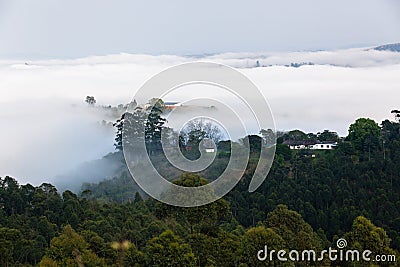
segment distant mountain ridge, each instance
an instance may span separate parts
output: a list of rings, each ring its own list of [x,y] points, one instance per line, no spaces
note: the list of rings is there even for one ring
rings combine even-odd
[[[400,52],[400,43],[392,43],[394,44],[389,44],[378,46],[374,48],[375,50],[384,51]]]

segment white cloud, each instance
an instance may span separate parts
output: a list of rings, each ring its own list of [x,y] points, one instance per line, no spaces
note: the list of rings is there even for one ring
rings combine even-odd
[[[86,95],[94,95],[99,104],[116,104],[129,102],[137,89],[149,78],[169,66],[194,60],[214,61],[237,67],[257,84],[270,103],[278,129],[287,129],[298,128],[307,131],[335,130],[345,136],[349,124],[359,117],[371,117],[379,122],[386,118],[390,118],[390,109],[399,108],[400,91],[397,87],[400,83],[400,53],[384,52],[362,49],[350,49],[352,50],[266,54],[225,54],[196,58],[173,56],[156,56],[124,54],[68,60],[56,60],[24,62],[12,61],[0,61],[0,154],[0,175],[12,175],[24,182],[40,183],[72,168],[81,162],[101,157],[107,152],[112,150],[113,131],[100,131],[95,124],[101,119],[98,114],[88,111],[83,102]],[[252,68],[257,60],[263,65],[282,65],[294,62],[311,62],[322,65],[305,66],[294,68],[279,66]]]

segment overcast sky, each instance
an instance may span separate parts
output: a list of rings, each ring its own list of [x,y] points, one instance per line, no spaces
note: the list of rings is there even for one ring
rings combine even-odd
[[[0,58],[74,58],[92,55],[103,55],[124,52],[129,53],[160,54],[176,54],[180,55],[227,52],[291,51],[304,50],[331,49],[373,45],[400,41],[400,0],[347,0],[325,1],[316,0],[294,1],[285,0],[275,1],[258,0],[254,1],[210,0],[197,1],[179,0],[160,1],[144,0],[70,0],[66,1],[46,0],[35,1],[29,0],[0,0]]]

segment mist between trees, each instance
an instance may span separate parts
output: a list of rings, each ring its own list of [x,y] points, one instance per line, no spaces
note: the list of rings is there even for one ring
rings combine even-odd
[[[84,184],[78,195],[66,190],[61,195],[52,184],[43,184],[37,187],[19,184],[11,177],[2,177],[0,185],[0,261],[2,266],[246,266],[353,266],[359,263],[333,262],[259,262],[256,253],[266,245],[271,249],[301,250],[310,249],[320,250],[335,245],[336,239],[343,237],[347,240],[349,249],[370,250],[376,254],[390,254],[397,255],[400,248],[400,164],[400,128],[398,122],[386,120],[379,124],[370,119],[362,118],[351,124],[347,137],[340,137],[330,130],[311,135],[297,130],[277,134],[276,154],[272,168],[265,182],[253,194],[247,191],[258,157],[260,149],[267,149],[271,132],[266,129],[259,134],[246,137],[251,153],[245,174],[233,190],[223,198],[211,204],[194,208],[179,208],[163,204],[148,197],[138,189],[123,163],[113,178],[94,184]],[[224,169],[229,159],[231,146],[246,144],[225,139],[216,131],[207,137],[207,121],[188,126],[180,135],[181,149],[186,156],[195,158],[194,149],[186,149],[190,145],[196,146],[202,138],[212,139],[216,146],[216,156],[212,166],[200,173],[180,173],[163,160],[159,148],[161,137],[160,129],[165,125],[158,110],[153,122],[147,122],[146,127],[155,131],[144,136],[151,155],[159,170],[176,184],[184,186],[200,186],[208,183]],[[336,139],[337,145],[336,149],[320,151],[292,150],[283,143],[288,140],[315,140]],[[119,139],[125,132],[117,131],[115,144],[118,151],[106,156],[122,162]],[[126,114],[115,125],[118,130],[126,119]],[[380,266],[394,266],[398,263],[392,262]]]

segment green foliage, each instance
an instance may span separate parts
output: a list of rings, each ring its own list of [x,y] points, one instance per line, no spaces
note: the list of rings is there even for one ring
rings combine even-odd
[[[114,177],[111,179],[104,180],[96,184],[84,183],[82,186],[82,190],[88,193],[84,195],[82,192],[82,197],[85,197],[89,199],[96,199],[103,202],[116,202],[120,203],[135,202],[136,197],[136,193],[141,190],[134,182],[131,176],[128,171],[124,170],[118,177]]]
[[[16,248],[15,243],[16,242],[20,241],[21,237],[21,233],[17,229],[5,228],[0,228],[0,253],[1,263],[3,266],[7,266],[12,263],[14,262],[13,255]]]
[[[292,152],[289,147],[289,146],[281,144],[277,144],[276,147],[276,156],[282,156],[285,161],[290,160],[292,157]]]
[[[161,117],[163,110],[163,103],[161,99],[153,99],[154,103],[150,102],[150,107],[147,111],[145,123],[145,141],[147,150],[150,156],[151,155],[161,150],[161,135],[163,127],[167,119]]]
[[[90,105],[94,105],[96,102],[95,98],[93,97],[95,96],[86,96],[85,102]]]
[[[340,140],[336,150],[316,152],[314,158],[291,151],[285,144],[278,144],[275,161],[265,182],[253,194],[247,191],[257,158],[253,152],[245,174],[234,189],[223,199],[201,207],[191,208],[180,208],[162,204],[141,194],[124,167],[117,177],[95,185],[87,185],[80,197],[69,191],[59,194],[53,185],[45,183],[36,187],[29,185],[20,185],[11,177],[0,178],[0,266],[122,266],[289,266],[294,263],[258,261],[256,257],[258,251],[267,245],[269,249],[321,249],[334,245],[339,236],[346,238],[350,248],[369,249],[378,254],[397,254],[400,247],[400,164],[400,128],[397,122],[384,121],[380,128],[372,120],[360,119],[353,124],[345,141]],[[230,146],[239,144],[229,141],[218,144],[219,154],[211,169],[199,174],[183,174],[172,170],[156,153],[152,157],[156,164],[176,184],[189,187],[206,185],[222,172],[230,155]],[[306,138],[330,139],[335,136],[332,132],[325,132],[315,135],[306,134]],[[252,136],[249,145],[262,146],[261,137]],[[299,131],[289,133],[294,138],[305,138]],[[317,263],[298,262],[296,266],[312,265]]]
[[[317,133],[317,140],[322,141],[339,141],[339,137],[337,133],[336,132],[332,132],[328,130],[325,130],[321,133]]]
[[[51,205],[42,204],[40,209],[35,209],[23,200],[21,214],[16,213],[12,214],[12,207],[15,203],[12,199],[2,200],[3,210],[11,211],[9,215],[2,213],[0,220],[1,224],[9,226],[0,228],[0,248],[2,265],[17,266],[21,265],[60,266],[266,266],[291,266],[292,262],[261,262],[256,259],[257,252],[266,245],[271,249],[321,249],[329,243],[327,239],[334,241],[329,235],[329,229],[319,230],[317,235],[309,224],[305,222],[300,214],[284,206],[273,204],[279,201],[277,194],[272,194],[267,198],[258,192],[251,194],[248,202],[239,194],[233,198],[232,207],[223,199],[205,206],[194,208],[178,208],[159,203],[151,199],[144,200],[137,196],[134,202],[123,204],[113,202],[105,203],[93,199],[79,198],[71,192],[67,191],[63,193],[61,198],[51,185],[46,184],[38,187],[20,186],[11,177],[1,180],[11,187],[2,187],[2,196],[8,190],[12,190],[13,194],[18,195],[33,191],[32,200],[35,194],[47,197]],[[359,217],[354,221],[352,230],[343,236],[339,230],[335,234],[346,237],[351,244],[356,247],[374,249],[377,253],[396,254],[391,246],[389,237],[381,227],[377,227],[363,217]],[[186,186],[197,186],[206,184],[207,180],[198,175],[186,174],[174,183]],[[312,205],[305,202],[302,210],[308,219],[325,218],[313,209]],[[251,224],[258,224],[245,230],[236,220],[246,210]],[[327,201],[333,197],[327,186],[322,188],[322,194]],[[237,202],[244,206],[253,203],[251,209],[238,210]],[[69,225],[65,226],[71,219],[76,218],[76,231]],[[330,207],[333,215],[339,211],[336,204]],[[333,218],[332,226],[341,225],[340,221]],[[272,208],[265,218],[262,211]],[[53,222],[46,214],[58,220]],[[306,193],[304,199],[313,198]],[[298,266],[305,265],[299,261]],[[350,230],[351,221],[348,226]]]
[[[286,242],[289,249],[295,249],[300,250],[313,249],[317,251],[322,248],[321,243],[317,234],[315,233],[310,225],[304,221],[300,214],[294,211],[289,210],[286,205],[278,205],[274,211],[269,213],[266,220],[266,224],[282,237]]]
[[[288,266],[278,262],[277,260],[273,261],[267,260],[266,262],[258,260],[257,255],[258,251],[264,249],[266,245],[269,250],[274,250],[276,251],[287,248],[286,244],[282,237],[271,228],[265,228],[266,227],[262,226],[257,227],[248,229],[243,237],[242,246],[243,253],[241,258],[241,262],[246,264],[249,266]]]
[[[292,130],[285,134],[284,133],[283,139],[286,140],[290,140],[299,141],[309,139],[306,133],[303,132],[299,130]]]
[[[125,256],[124,257],[124,265],[127,266],[137,267],[138,266],[143,266],[145,263],[145,256],[143,252],[139,251],[135,245],[133,243],[126,252]]]
[[[394,116],[397,122],[400,122],[400,111],[398,110],[392,110],[391,113],[395,115]]]
[[[230,217],[229,204],[223,199],[219,200],[203,206],[198,207],[184,208],[176,207],[161,203],[156,203],[156,213],[161,218],[172,218],[188,230],[191,234],[197,232],[197,233],[202,232],[207,233],[215,231],[216,227],[226,218]],[[173,181],[174,184],[186,187],[195,187],[204,185],[208,183],[208,181],[197,174],[185,173],[178,179]]]
[[[145,248],[146,254],[146,262],[148,266],[172,266],[170,267],[179,266],[195,266],[195,259],[190,247],[187,243],[183,243],[172,231],[168,230],[161,234],[157,237],[155,237],[149,241]]]
[[[381,130],[378,124],[374,121],[370,119],[365,118],[361,118],[356,120],[356,122],[350,125],[349,132],[348,136],[347,136],[346,140],[351,141],[355,148],[364,152],[366,149],[377,148],[379,139]]]
[[[127,112],[123,114],[120,119],[113,124],[116,128],[116,132],[115,143],[114,145],[117,150],[122,151],[123,149],[123,145],[127,146],[127,150],[135,150],[139,146],[141,142],[144,142],[144,134],[143,130],[145,126],[146,114],[140,107],[136,107],[133,112]]]
[[[354,221],[352,226],[352,230],[344,235],[344,238],[351,244],[349,248],[352,249],[357,249],[361,251],[369,250],[373,253],[371,258],[376,256],[374,255],[396,255],[396,251],[390,248],[390,239],[383,228],[375,226],[371,221],[362,216],[358,216]],[[381,263],[381,266],[391,266],[392,263]]]
[[[222,231],[219,231],[213,235],[210,235],[202,233],[197,233],[189,235],[189,242],[192,249],[195,255],[196,261],[196,266],[237,266],[241,256],[241,242],[240,238],[236,235]]]
[[[261,129],[260,132],[261,135],[263,140],[263,145],[266,146],[272,145],[276,143],[276,136],[275,132],[271,129],[265,130],[266,129]]]
[[[101,266],[105,266],[104,260],[100,258],[90,250],[88,244],[83,237],[78,234],[72,229],[70,225],[67,225],[60,236],[56,237],[51,240],[51,244],[44,258],[40,264],[41,266],[45,266],[49,262],[55,263],[60,266]]]

